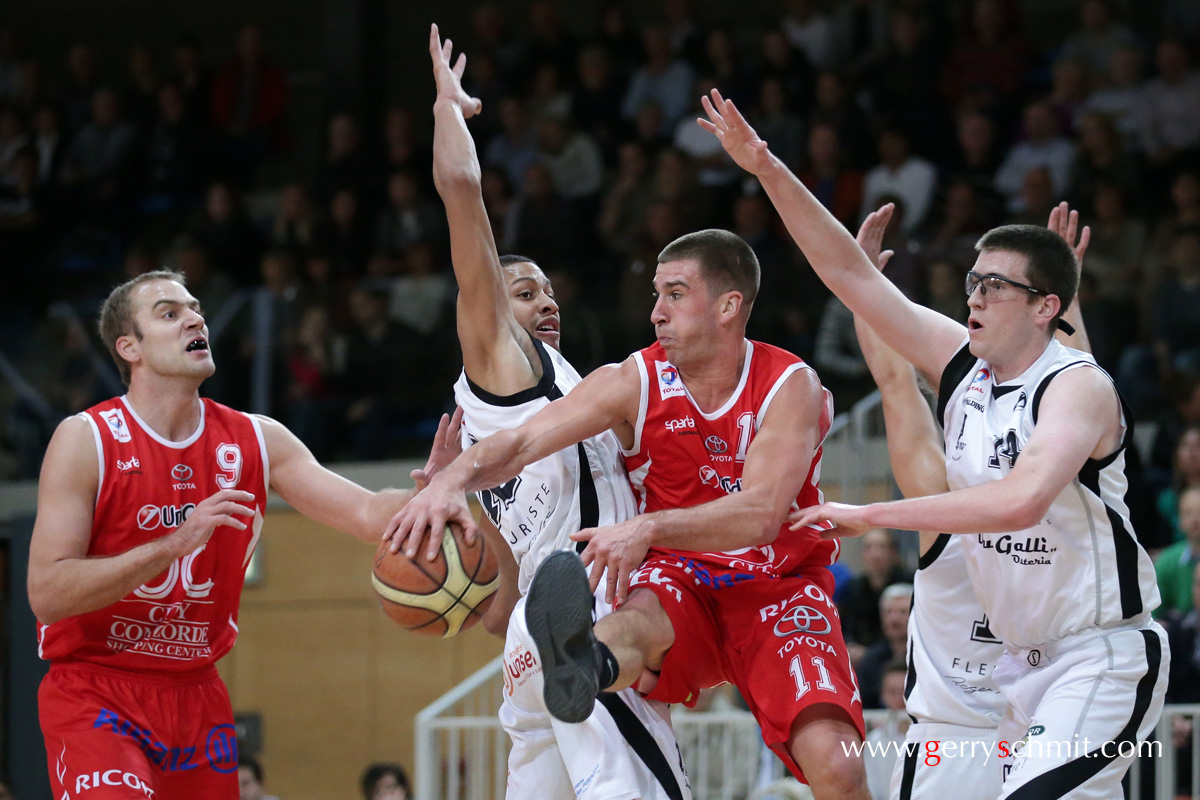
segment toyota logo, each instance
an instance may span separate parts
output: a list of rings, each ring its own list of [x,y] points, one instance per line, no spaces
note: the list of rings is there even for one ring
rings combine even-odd
[[[805,633],[816,635],[828,634],[832,628],[830,621],[821,611],[805,605],[798,605],[788,610],[777,622],[774,627],[774,632],[777,637],[786,637],[794,634]]]
[[[171,474],[174,479],[181,482],[189,480],[193,476],[193,471],[189,466],[182,464],[177,464],[171,469]]]
[[[706,438],[704,444],[708,451],[715,454],[723,454],[727,449],[727,444],[724,440],[717,436],[713,435]]]

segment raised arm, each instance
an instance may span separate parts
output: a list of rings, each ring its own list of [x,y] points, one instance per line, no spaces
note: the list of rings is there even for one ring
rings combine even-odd
[[[430,30],[429,49],[438,92],[434,107],[434,183],[445,205],[450,236],[452,264],[459,289],[457,304],[457,325],[466,373],[472,381],[490,393],[506,396],[533,385],[537,379],[533,365],[539,363],[528,339],[515,320],[507,294],[507,288],[482,195],[480,166],[476,149],[465,120],[481,111],[480,101],[467,95],[460,83],[467,59],[462,53],[451,67],[452,41],[441,42],[436,24]]]
[[[465,493],[498,486],[518,475],[527,465],[611,428],[623,443],[631,445],[633,437],[631,420],[636,418],[640,393],[640,380],[636,363],[631,357],[621,364],[601,367],[584,379],[565,396],[552,402],[518,428],[499,432],[476,443],[430,481],[429,486],[391,520],[383,537],[391,539],[394,553],[402,547],[410,558],[414,557],[424,541],[427,558],[435,559],[440,539],[427,534],[431,531],[440,532],[449,521],[459,524],[470,541],[479,530],[466,502]]]
[[[802,369],[791,375],[776,394],[748,450],[742,474],[741,490],[710,502],[688,508],[666,510],[640,515],[616,525],[580,531],[572,539],[589,542],[581,558],[589,565],[593,588],[607,570],[607,601],[624,601],[630,575],[642,562],[650,546],[683,551],[726,551],[768,544],[774,540],[790,508],[803,487],[822,434],[831,421],[826,393],[812,369]]]
[[[1078,212],[1069,208],[1068,204],[1064,201],[1051,210],[1047,227],[1061,236],[1072,249],[1075,254],[1078,273],[1082,274],[1083,259],[1090,242],[1090,227],[1085,225],[1082,230],[1078,229]],[[1062,318],[1075,330],[1071,335],[1060,329],[1055,334],[1056,338],[1066,346],[1086,352],[1091,353],[1090,341],[1087,335],[1079,303],[1078,290]]]
[[[965,328],[953,320],[908,300],[890,281],[883,277],[858,247],[854,238],[819,202],[761,140],[733,104],[715,90],[702,100],[709,119],[697,122],[716,135],[735,162],[758,178],[800,249],[823,282],[855,315],[864,319],[884,341],[925,374],[939,375],[968,335]],[[886,206],[878,213],[890,217],[892,207]]]
[[[244,530],[247,524],[236,517],[252,517],[255,511],[247,505],[255,499],[251,493],[225,489],[200,502],[181,526],[171,533],[116,555],[89,556],[93,517],[100,476],[96,446],[88,421],[73,416],[60,424],[47,449],[39,479],[37,516],[30,545],[28,592],[31,608],[43,625],[110,606],[168,569],[174,561],[205,545],[216,526],[225,525]]]

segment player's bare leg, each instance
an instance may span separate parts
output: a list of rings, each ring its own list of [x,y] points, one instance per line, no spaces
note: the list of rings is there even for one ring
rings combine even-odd
[[[609,648],[619,665],[619,673],[615,682],[607,691],[618,691],[639,683],[647,671],[655,672],[661,668],[666,652],[674,642],[674,629],[657,596],[651,591],[639,589],[632,592],[618,610],[598,621],[595,626],[595,637]],[[652,688],[643,681],[638,688],[645,693]]]
[[[862,740],[857,729],[844,710],[831,704],[816,704],[803,710],[795,721],[787,744],[789,753],[800,767],[809,783],[815,800],[870,800],[861,752]]]

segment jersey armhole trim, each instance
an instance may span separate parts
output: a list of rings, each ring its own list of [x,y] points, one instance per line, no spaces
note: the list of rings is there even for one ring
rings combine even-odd
[[[486,391],[473,382],[466,373],[464,368],[463,375],[472,393],[482,401],[490,405],[501,407],[515,407],[545,397],[555,385],[556,374],[554,364],[544,344],[531,336],[531,340],[539,356],[542,369],[541,377],[535,386],[510,395],[496,395]]]
[[[1093,465],[1099,470],[1113,463],[1120,454],[1126,450],[1132,440],[1134,420],[1131,411],[1112,378],[1105,370],[1093,361],[1087,360],[1078,360],[1070,363],[1046,375],[1039,384],[1035,391],[1030,410],[1033,423],[1037,425],[1039,408],[1042,397],[1052,380],[1061,373],[1080,367],[1089,367],[1095,369],[1108,379],[1118,400],[1119,415],[1118,422],[1122,429],[1120,442],[1116,449],[1108,455],[1100,459],[1093,459],[1089,457],[1085,465]]]
[[[933,564],[949,544],[951,539],[951,534],[941,533],[927,551],[919,556],[917,571],[926,569]]]
[[[98,480],[96,492],[96,497],[94,501],[94,509],[98,504],[103,485],[105,476],[105,463],[103,441],[97,424],[93,417],[88,412],[81,412],[77,414],[88,422],[92,431],[97,451],[98,465],[99,469],[98,474]]]
[[[812,369],[808,365],[802,362],[797,362],[786,367],[764,398],[755,419],[756,430],[760,429],[770,404],[777,393],[782,387],[785,381],[795,373],[802,369]]]
[[[642,352],[638,351],[632,354],[638,363],[639,386],[640,390],[638,413],[634,428],[634,440],[632,448],[627,450],[621,446],[621,453],[625,456],[634,456],[641,452],[641,437],[647,414],[649,385],[648,372]]]
[[[941,376],[938,387],[937,408],[937,418],[943,427],[947,427],[945,417],[948,404],[957,387],[966,376],[976,361],[969,351],[969,336],[946,366]]]
[[[258,442],[263,471],[264,485],[264,502],[270,490],[270,470],[268,454],[264,435],[259,421],[253,414],[246,414],[252,424]]]

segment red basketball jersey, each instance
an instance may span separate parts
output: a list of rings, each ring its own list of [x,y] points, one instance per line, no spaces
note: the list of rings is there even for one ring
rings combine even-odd
[[[740,490],[745,456],[776,392],[790,375],[801,369],[811,369],[801,359],[777,347],[747,340],[745,361],[739,384],[723,407],[707,415],[699,409],[662,347],[658,343],[633,354],[640,366],[641,402],[633,450],[624,452],[627,469],[641,512],[692,507]],[[699,561],[772,575],[794,574],[806,567],[827,566],[836,561],[840,545],[835,541],[821,541],[816,527],[792,531],[785,524],[772,544],[721,553],[688,554]],[[794,508],[807,507],[824,501],[818,485],[822,452],[819,445],[802,489],[796,498]],[[831,394],[825,389],[825,402],[819,422],[822,441],[829,429],[833,411]]]
[[[89,556],[115,555],[174,532],[200,502],[222,489],[237,489],[255,494],[255,515],[244,532],[228,526],[218,527],[203,547],[173,562],[166,571],[109,607],[38,627],[40,656],[48,660],[84,661],[118,669],[181,672],[212,664],[230,650],[237,637],[237,617],[245,570],[260,534],[267,495],[268,469],[265,442],[257,419],[208,400],[202,400],[201,425],[187,441],[173,442],[160,437],[142,421],[124,396],[107,401],[81,413],[91,426],[99,455],[99,483],[89,548]]]

